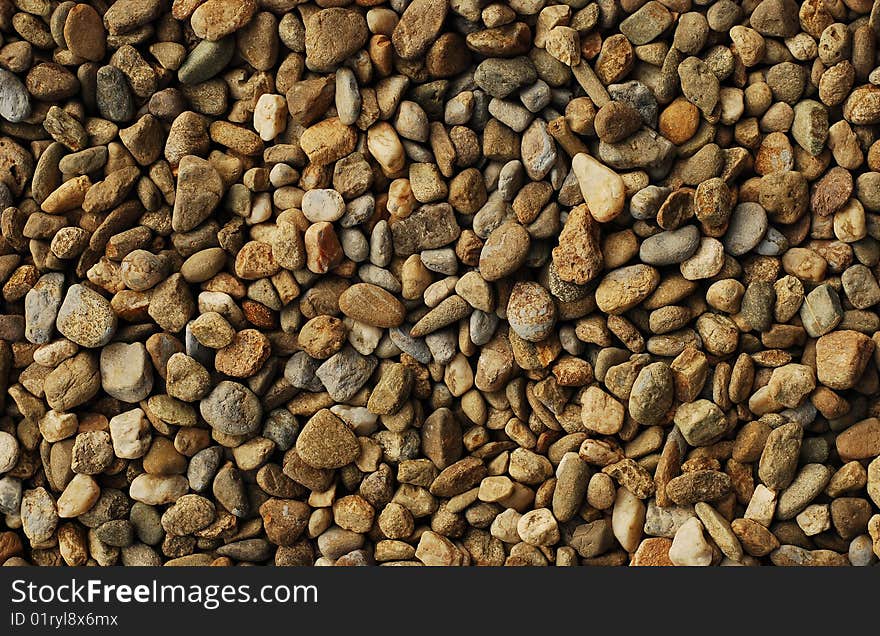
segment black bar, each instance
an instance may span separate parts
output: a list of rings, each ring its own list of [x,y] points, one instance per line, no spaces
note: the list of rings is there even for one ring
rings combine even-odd
[[[200,636],[210,629],[222,634],[264,632],[282,634],[329,633],[434,635],[454,630],[469,635],[484,629],[489,634],[553,634],[565,629],[585,634],[656,635],[691,633],[712,634],[744,629],[744,634],[766,634],[776,628],[789,635],[802,625],[802,634],[835,633],[847,629],[870,634],[877,630],[873,617],[879,570],[871,568],[822,569],[780,568],[302,568],[0,568],[0,634],[42,633],[48,631],[74,633],[185,633]],[[218,600],[221,586],[250,586],[249,594],[261,594],[261,587],[284,585],[299,595],[300,603],[263,602],[259,599],[243,603],[203,602],[119,602],[116,588],[109,589],[110,603],[102,599],[104,585],[146,586],[178,585]],[[90,580],[100,593],[92,602],[18,602],[29,583],[39,586],[51,585],[53,593],[71,582],[88,590]],[[66,599],[70,587],[60,590]]]

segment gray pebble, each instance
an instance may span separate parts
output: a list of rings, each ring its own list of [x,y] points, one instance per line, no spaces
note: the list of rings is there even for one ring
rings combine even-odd
[[[623,141],[616,143],[599,142],[599,158],[609,166],[619,170],[626,170],[636,168],[655,169],[651,174],[657,173],[662,176],[670,167],[676,153],[676,147],[666,139],[651,129],[643,128]]]
[[[653,92],[646,86],[640,82],[634,80],[623,83],[609,85],[607,88],[612,100],[626,102],[638,111],[643,122],[649,127],[656,128],[659,112],[659,108]]]
[[[369,245],[369,258],[371,263],[379,267],[386,267],[390,264],[393,251],[392,236],[387,220],[383,219],[376,224],[371,233]]]
[[[401,142],[407,155],[413,162],[420,163],[430,163],[434,161],[434,157],[431,151],[427,148],[414,141],[403,138],[401,138]]]
[[[178,79],[184,84],[192,85],[201,83],[212,78],[225,68],[231,59],[235,49],[235,36],[228,36],[217,41],[202,40],[194,47],[178,70]]]
[[[165,534],[161,524],[161,515],[155,507],[139,502],[135,502],[132,506],[129,516],[129,520],[133,527],[138,540],[145,544],[152,545],[156,545],[162,541]]]
[[[345,212],[338,222],[342,228],[353,227],[362,223],[368,219],[373,213],[375,204],[375,200],[373,196],[369,194],[365,194],[347,202]]]
[[[25,322],[25,336],[29,342],[36,344],[45,344],[52,338],[58,310],[61,304],[63,295],[64,275],[60,273],[51,273],[43,275],[26,295],[24,308]]]
[[[301,389],[313,392],[319,392],[323,390],[323,385],[320,379],[316,377],[315,373],[322,363],[321,361],[310,357],[307,353],[300,351],[295,353],[286,363],[284,371],[284,376],[285,380],[295,387]]]
[[[656,266],[663,266],[681,263],[692,256],[696,251],[700,242],[700,231],[696,226],[687,225],[675,230],[661,232],[644,240],[640,247],[639,256],[642,262],[648,264]]]
[[[472,226],[474,232],[480,237],[484,239],[488,237],[490,233],[496,229],[509,218],[513,217],[512,209],[506,203],[504,199],[492,196],[474,216]]]
[[[869,268],[864,265],[858,264],[850,267],[842,273],[841,280],[847,299],[858,309],[866,309],[880,302],[880,286]]]
[[[533,113],[523,106],[515,103],[496,98],[493,98],[489,104],[489,111],[492,116],[516,132],[521,133],[527,128],[532,121],[534,117]]]
[[[469,321],[470,338],[474,344],[480,346],[490,341],[498,326],[500,321],[498,317],[495,313],[488,313],[475,309],[471,315]]]
[[[427,269],[432,271],[447,275],[452,275],[456,274],[458,267],[458,259],[453,249],[449,248],[440,248],[442,249],[425,250],[421,252],[420,259]]]
[[[361,266],[358,270],[358,274],[363,282],[372,284],[382,288],[394,294],[400,294],[402,287],[400,282],[389,270],[378,267],[370,263]]]
[[[377,359],[373,356],[363,356],[350,346],[345,346],[342,350],[333,355],[317,368],[316,374],[334,401],[345,402],[351,398],[367,381],[378,363]]]
[[[21,80],[14,74],[4,69],[0,69],[0,116],[6,120],[15,123],[20,122],[27,118],[31,113],[29,94]]]
[[[425,336],[425,341],[430,351],[434,361],[441,365],[445,365],[452,361],[458,351],[457,332],[451,328],[446,328],[434,332]]]
[[[523,134],[521,141],[521,155],[524,167],[528,176],[535,182],[545,178],[554,166],[557,158],[556,143],[549,133],[547,127],[547,123],[541,119],[536,119]]]
[[[586,344],[577,338],[574,326],[568,324],[560,326],[559,334],[559,338],[561,346],[568,354],[578,356],[583,354],[586,350]]]
[[[749,284],[741,301],[741,315],[745,322],[751,329],[761,332],[768,331],[773,324],[773,311],[776,297],[773,284],[763,281],[756,281]]]
[[[223,449],[219,446],[211,446],[200,451],[194,455],[190,461],[187,471],[187,478],[191,489],[196,492],[204,492],[211,484],[223,458]]]
[[[69,154],[63,157],[58,164],[58,166],[62,173],[76,175],[83,175],[92,173],[106,165],[108,154],[107,146],[97,146],[74,153]]]
[[[536,83],[520,92],[520,100],[527,109],[534,113],[538,113],[550,103],[551,97],[551,93],[549,85],[544,81],[539,79]]]
[[[356,78],[352,70],[345,67],[341,67],[336,71],[335,90],[335,103],[339,119],[344,125],[352,125],[356,122],[361,110],[362,101]]]
[[[125,547],[133,544],[135,531],[133,524],[129,520],[123,519],[107,521],[95,529],[95,536],[102,542],[115,547]]]
[[[768,229],[764,237],[755,249],[758,254],[765,256],[781,256],[789,247],[786,237],[778,230],[771,226]]]
[[[274,442],[277,448],[281,451],[287,451],[292,447],[299,432],[300,427],[295,417],[287,409],[279,408],[270,412],[267,417],[262,432],[262,436]]]
[[[370,251],[370,245],[366,238],[360,230],[356,228],[342,228],[338,234],[341,246],[346,257],[355,262],[359,263],[365,261],[369,255]]]
[[[504,98],[520,88],[534,83],[537,79],[537,73],[532,60],[526,57],[518,57],[513,59],[491,58],[483,60],[476,68],[473,75],[473,82],[494,98]]]
[[[797,423],[806,428],[815,421],[817,414],[817,409],[809,400],[805,400],[803,404],[793,409],[785,409],[779,413],[786,419]]]
[[[862,567],[870,565],[876,562],[877,558],[873,551],[873,543],[871,538],[868,534],[863,534],[853,539],[850,544],[848,551],[848,557],[850,562],[853,566]]]
[[[400,350],[410,355],[422,364],[429,364],[432,360],[432,354],[424,338],[412,338],[409,333],[411,328],[403,324],[401,327],[393,328],[389,330],[390,339]]]
[[[22,488],[20,479],[5,474],[0,480],[0,514],[7,515],[19,515],[22,495]]]
[[[690,505],[679,506],[673,505],[661,507],[656,505],[655,499],[651,498],[648,503],[645,518],[644,530],[647,535],[658,537],[673,538],[678,529],[689,519],[695,516],[694,508]]]
[[[760,204],[752,202],[745,202],[736,206],[732,212],[728,228],[723,240],[726,251],[733,256],[741,256],[758,246],[768,230],[768,221],[766,212]]]
[[[401,351],[397,345],[392,341],[387,331],[382,336],[373,353],[380,359],[386,359],[398,356],[400,355]]]
[[[117,123],[127,122],[133,119],[135,114],[135,107],[133,97],[130,90],[127,79],[121,70],[113,66],[104,66],[97,71],[97,89],[96,96],[98,109],[102,117]]]
[[[259,399],[250,389],[239,383],[230,381],[221,381],[199,405],[201,415],[210,426],[228,435],[245,435],[254,431],[259,427],[262,414],[262,409]]]
[[[776,512],[776,519],[787,520],[793,518],[820,494],[831,478],[832,472],[827,466],[820,464],[806,464],[787,487],[779,493]]]
[[[805,297],[799,313],[804,327],[810,337],[817,338],[831,331],[839,324],[843,317],[843,311],[838,294],[830,285],[824,284],[817,287]]]
[[[88,512],[78,517],[78,521],[87,527],[91,528],[95,528],[110,520],[123,518],[129,515],[132,503],[128,496],[120,490],[113,488],[103,488],[100,496],[98,500]]]
[[[630,212],[634,219],[642,220],[655,218],[659,209],[671,191],[672,188],[650,185],[636,192],[631,199],[629,204]]]

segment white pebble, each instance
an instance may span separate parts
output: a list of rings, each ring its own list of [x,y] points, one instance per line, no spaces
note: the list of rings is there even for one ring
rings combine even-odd
[[[286,100],[283,96],[274,94],[263,94],[259,99],[254,110],[254,128],[260,136],[263,141],[270,141],[283,132],[286,128],[287,110]]]
[[[323,222],[333,222],[341,218],[345,211],[345,204],[341,194],[335,190],[331,189],[316,189],[307,191],[303,196],[301,205],[304,216],[312,223]]]

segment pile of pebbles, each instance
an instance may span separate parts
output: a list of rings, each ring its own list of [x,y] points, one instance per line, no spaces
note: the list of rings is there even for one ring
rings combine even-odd
[[[880,0],[509,0],[366,0],[305,3],[300,0],[0,0],[0,556],[3,565],[873,565],[880,554],[880,69]]]

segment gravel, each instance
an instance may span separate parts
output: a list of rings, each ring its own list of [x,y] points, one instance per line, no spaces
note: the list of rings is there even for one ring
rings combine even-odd
[[[51,3],[21,0],[1,11],[0,164],[0,382],[5,394],[0,421],[0,564],[131,565],[874,565],[880,557],[880,414],[878,398],[880,186],[880,94],[871,3],[836,7],[782,0],[685,4],[666,2],[481,4],[427,0],[374,4],[261,1]]]

